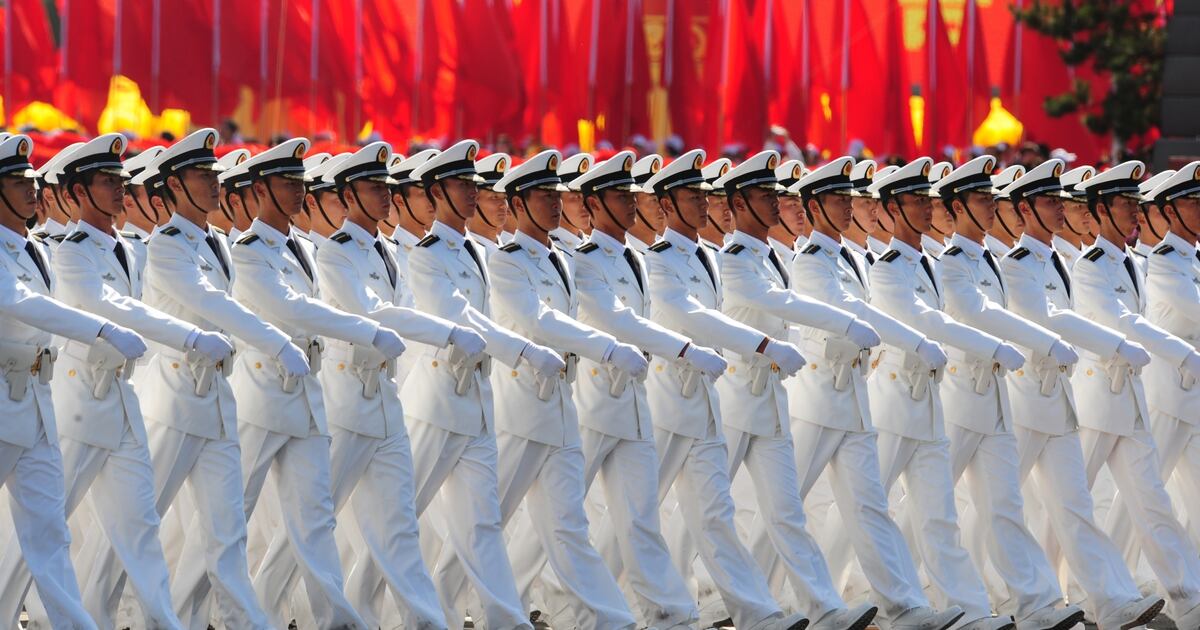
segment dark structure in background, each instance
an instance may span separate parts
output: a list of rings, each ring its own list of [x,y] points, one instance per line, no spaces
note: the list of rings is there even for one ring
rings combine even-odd
[[[1162,136],[1155,146],[1153,167],[1156,171],[1168,168],[1177,168],[1191,161],[1200,159],[1200,36],[1200,0],[1176,0],[1173,15],[1168,24],[1164,72],[1161,128]]]

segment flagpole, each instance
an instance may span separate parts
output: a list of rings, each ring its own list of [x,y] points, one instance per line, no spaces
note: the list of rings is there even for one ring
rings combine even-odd
[[[3,95],[4,117],[0,122],[0,126],[7,126],[11,116],[11,110],[13,106],[11,95],[11,79],[13,72],[13,35],[14,13],[13,4],[11,0],[4,3],[5,24],[3,45],[4,53],[4,80]]]
[[[421,83],[423,79],[424,45],[424,24],[426,4],[424,0],[418,0],[417,11],[414,58],[413,88],[411,112],[411,133],[416,133],[419,127]]]
[[[850,79],[850,57],[851,53],[850,40],[851,0],[843,0],[842,33],[842,44],[843,48],[840,85],[841,91],[840,104],[839,136],[840,144],[843,148],[848,147],[848,94]]]
[[[312,0],[311,31],[310,60],[310,73],[308,127],[310,135],[315,133],[316,121],[315,113],[317,96],[318,70],[320,39],[320,0]]]
[[[968,102],[965,135],[969,140],[975,128],[973,116],[974,112],[975,73],[976,45],[976,18],[976,0],[967,0],[967,54]]]
[[[364,38],[363,27],[363,0],[355,0],[355,29],[354,52],[355,74],[354,107],[352,132],[356,138],[363,127],[362,120],[362,87],[364,75],[363,66],[363,42]]]
[[[719,85],[720,89],[717,97],[718,103],[717,136],[717,153],[719,156],[724,143],[725,95],[728,81],[730,54],[730,40],[732,30],[730,12],[730,0],[722,0],[721,5],[724,17],[722,44],[721,75]]]
[[[213,0],[212,77],[211,95],[212,99],[212,120],[215,126],[220,122],[219,89],[221,65],[221,0]]]

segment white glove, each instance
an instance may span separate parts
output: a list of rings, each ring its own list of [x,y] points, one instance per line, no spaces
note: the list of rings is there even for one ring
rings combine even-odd
[[[771,339],[767,344],[762,353],[779,366],[781,374],[785,377],[793,375],[805,365],[806,361],[796,346],[790,343]]]
[[[625,372],[635,379],[639,379],[645,374],[648,367],[648,362],[643,354],[635,347],[629,344],[617,342],[608,357],[608,363]]]
[[[1187,356],[1183,362],[1182,367],[1192,375],[1195,379],[1200,380],[1200,354],[1194,351]]]
[[[276,358],[279,362],[288,378],[297,378],[305,376],[309,374],[311,370],[306,353],[294,344],[289,342],[277,353]]]
[[[1073,365],[1078,362],[1079,356],[1071,345],[1061,340],[1055,342],[1051,347],[1049,351],[1049,356],[1055,360],[1059,365],[1066,366]]]
[[[1119,345],[1116,351],[1116,356],[1128,363],[1135,368],[1140,368],[1149,364],[1150,360],[1150,356],[1143,346],[1133,341],[1126,340]]]
[[[916,349],[916,355],[932,370],[942,369],[947,364],[948,358],[941,345],[934,341],[929,339],[925,339],[920,343]]]
[[[522,351],[521,355],[533,368],[544,377],[552,377],[565,368],[566,364],[560,355],[549,348],[529,342]]]
[[[388,328],[380,327],[372,340],[372,344],[374,348],[384,355],[386,361],[399,357],[405,351],[406,346],[399,335],[394,331]]]
[[[204,355],[214,363],[226,360],[231,356],[234,350],[232,343],[223,334],[212,332],[202,331],[198,333],[191,348]]]
[[[106,341],[128,360],[136,359],[142,356],[147,350],[146,342],[138,333],[113,323],[105,323],[97,336]]]
[[[1010,371],[1021,368],[1025,362],[1025,356],[1014,346],[1007,343],[1001,343],[994,353],[993,358],[1003,368]]]
[[[473,330],[469,328],[458,326],[449,334],[449,342],[461,350],[468,356],[473,356],[483,352],[486,346],[486,342],[483,337]]]
[[[881,339],[877,331],[869,324],[864,321],[855,319],[850,325],[845,334],[850,341],[862,348],[870,348],[881,344]]]
[[[722,374],[727,369],[727,361],[713,350],[693,344],[690,344],[684,354],[683,357],[692,367],[701,372],[708,375],[714,376]]]

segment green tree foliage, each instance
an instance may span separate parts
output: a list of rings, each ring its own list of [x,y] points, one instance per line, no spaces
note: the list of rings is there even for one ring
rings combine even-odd
[[[1088,128],[1098,134],[1111,133],[1123,144],[1156,128],[1160,122],[1163,68],[1166,33],[1160,14],[1149,8],[1149,3],[1126,0],[1034,0],[1025,8],[1011,7],[1016,19],[1032,29],[1060,42],[1060,57],[1071,67],[1090,67],[1098,73],[1107,74],[1111,81],[1110,89],[1095,103],[1089,81],[1078,78],[1062,93],[1045,98],[1044,109],[1053,117],[1079,113]]]

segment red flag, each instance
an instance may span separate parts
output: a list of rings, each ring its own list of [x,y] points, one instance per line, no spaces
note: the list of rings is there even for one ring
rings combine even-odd
[[[54,103],[65,113],[89,128],[93,128],[105,104],[112,70],[115,0],[67,0],[61,3],[62,15],[59,82],[56,87]]]
[[[728,13],[725,17],[725,38],[722,63],[721,97],[718,102],[717,136],[712,145],[717,146],[739,145],[748,151],[760,149],[767,130],[766,112],[767,98],[767,87],[763,82],[763,62],[760,52],[754,43],[764,30],[762,21],[752,19],[754,6],[748,6],[743,2],[730,2],[727,7]]]
[[[51,101],[56,76],[56,55],[47,8],[40,0],[8,0],[0,12],[1,30],[6,45],[0,48],[4,78],[3,90],[4,112],[8,120],[18,111],[33,100]],[[11,57],[4,57],[8,49],[12,51]]]
[[[489,143],[497,132],[510,134],[519,132],[525,101],[520,66],[511,32],[506,27],[510,19],[508,7],[502,3],[485,0],[465,0],[457,11],[460,45],[457,72],[455,101],[458,111],[457,136],[474,137]]]
[[[672,35],[671,56],[666,70],[672,122],[672,127],[688,144],[702,146],[712,154],[719,153],[719,147],[715,146],[715,128],[724,22],[720,13],[721,0],[700,0],[682,1],[678,0],[672,4],[674,15],[668,17]]]

